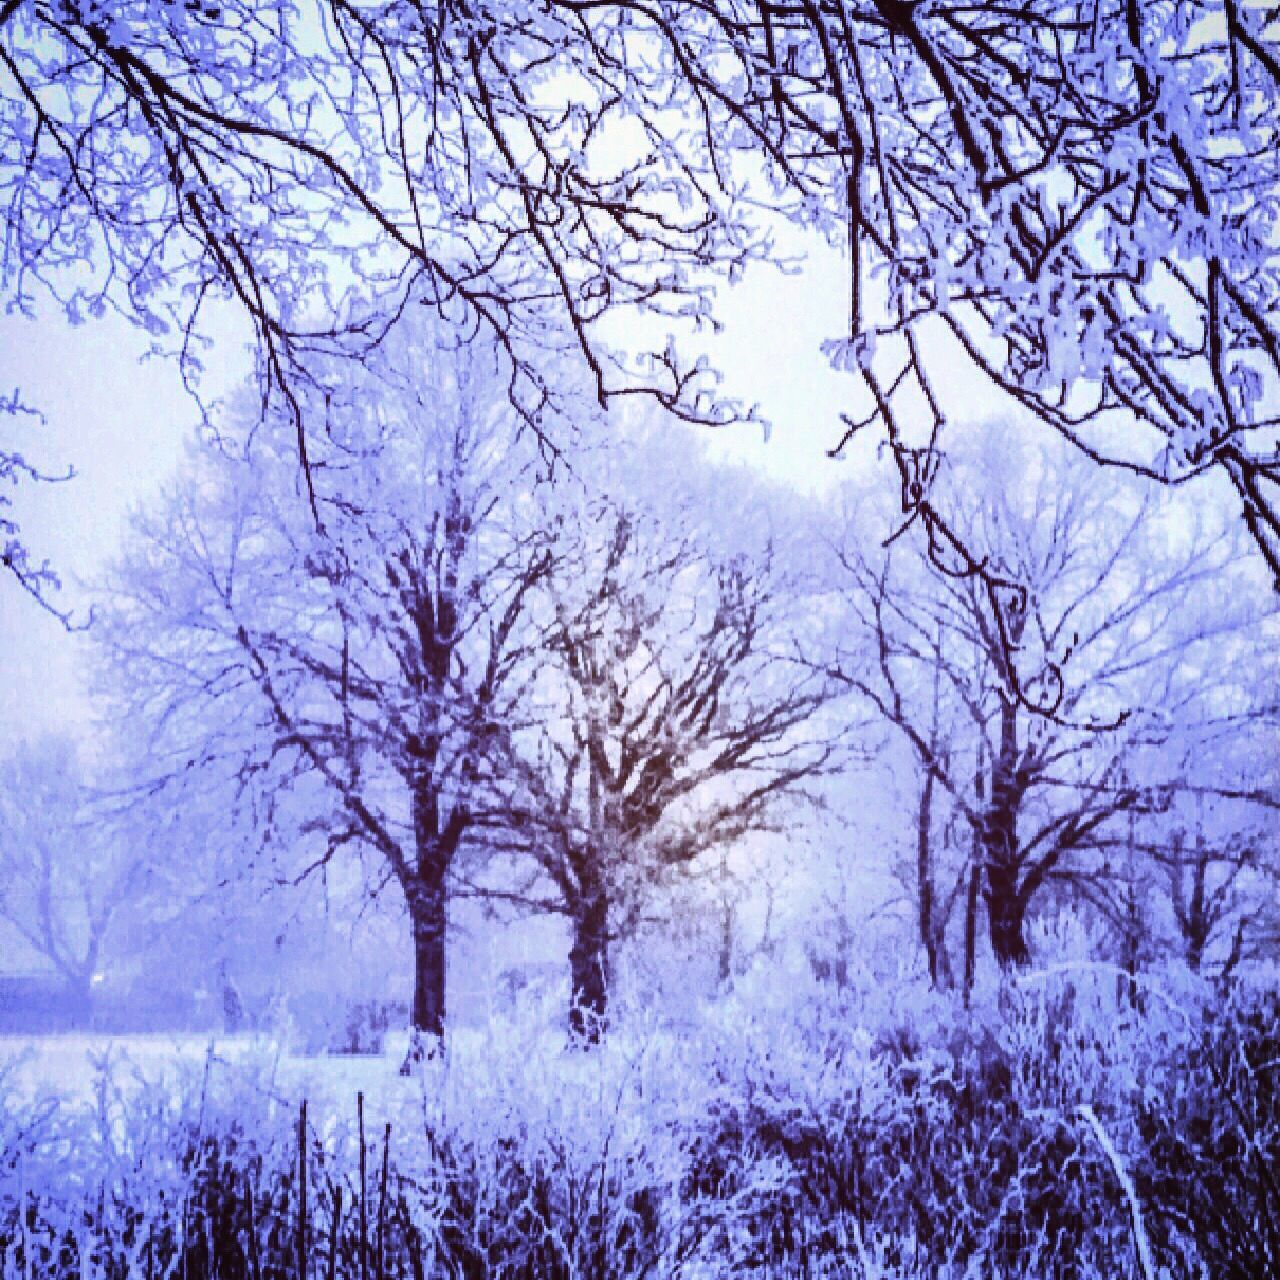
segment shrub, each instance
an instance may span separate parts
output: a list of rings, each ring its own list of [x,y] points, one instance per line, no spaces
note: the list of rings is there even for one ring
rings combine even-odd
[[[326,1062],[327,1078],[262,1055],[234,1065],[215,1056],[145,1079],[119,1056],[102,1060],[91,1104],[0,1098],[0,1269],[17,1276],[295,1277],[300,1248],[314,1276],[675,1277],[843,1275],[865,1280],[1035,1276],[1044,1280],[1140,1275],[1128,1192],[1133,1185],[1159,1264],[1169,1276],[1253,1278],[1278,1273],[1280,1000],[1239,990],[1225,1005],[1149,993],[1140,1010],[1117,996],[1111,979],[1059,974],[1013,986],[971,1013],[929,996],[926,1010],[899,1003],[874,1030],[850,1025],[857,992],[761,1012],[725,1000],[702,1008],[692,1035],[632,1015],[597,1051],[574,1050],[544,1027],[516,1020],[453,1036],[446,1055],[425,1064],[418,1082],[399,1082],[393,1061]],[[377,1098],[362,1152],[353,1084]],[[300,1137],[299,1104],[310,1098]]]
[[[1163,1064],[1158,1087],[1142,1099],[1137,1118],[1145,1150],[1141,1187],[1152,1208],[1158,1248],[1170,1266],[1175,1266],[1189,1246],[1214,1280],[1248,1280],[1280,1274],[1280,994],[1236,991],[1232,999],[1202,1015],[1185,1055]]]

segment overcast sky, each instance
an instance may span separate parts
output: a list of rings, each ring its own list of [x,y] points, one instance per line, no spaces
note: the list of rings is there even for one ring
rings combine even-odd
[[[23,417],[3,422],[6,441],[42,470],[53,474],[74,466],[77,477],[57,485],[22,484],[12,496],[24,539],[35,557],[48,557],[65,582],[58,604],[82,617],[85,603],[75,580],[93,577],[117,542],[127,509],[173,469],[183,436],[197,416],[172,366],[138,360],[145,347],[139,335],[115,321],[72,328],[59,318],[30,321],[9,317],[0,323],[0,386],[7,394],[18,388],[25,402],[39,407],[47,418],[43,426]],[[84,706],[76,676],[78,641],[6,578],[0,585],[0,725],[9,740],[60,726],[83,716]]]
[[[198,415],[170,361],[144,359],[145,339],[121,321],[107,320],[72,328],[53,311],[35,322],[9,316],[0,321],[0,393],[20,389],[24,400],[45,412],[44,426],[18,419],[4,421],[5,440],[49,473],[75,467],[76,477],[63,485],[22,485],[15,495],[16,512],[32,554],[48,557],[65,581],[58,603],[82,621],[88,613],[84,590],[115,552],[130,507],[147,501],[175,466]],[[764,265],[753,270],[725,301],[726,330],[712,348],[725,374],[725,390],[749,402],[758,401],[775,426],[767,444],[757,427],[718,433],[714,451],[738,455],[805,491],[824,488],[839,476],[843,465],[827,460],[826,452],[837,440],[848,380],[831,372],[819,350],[822,339],[839,335],[847,325],[848,283],[839,257],[828,251],[801,276],[784,276]],[[84,642],[42,611],[7,579],[0,581],[0,730],[7,742],[87,724],[91,712],[82,673]],[[213,382],[227,384],[235,370],[248,368],[242,342],[230,340],[214,364]]]

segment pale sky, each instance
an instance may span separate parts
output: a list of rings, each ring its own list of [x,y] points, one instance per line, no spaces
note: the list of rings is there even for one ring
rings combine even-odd
[[[75,466],[77,477],[63,485],[21,485],[13,498],[23,536],[34,555],[49,557],[65,582],[57,603],[81,620],[88,614],[84,589],[115,553],[130,507],[145,503],[174,468],[198,416],[171,360],[143,360],[147,341],[124,322],[110,318],[72,328],[53,311],[35,322],[9,316],[0,321],[0,392],[20,389],[24,401],[40,408],[48,419],[43,427],[19,418],[3,422],[6,441],[49,473]],[[756,427],[719,432],[712,452],[738,456],[804,491],[821,490],[837,480],[849,464],[829,461],[825,452],[838,441],[848,379],[831,371],[819,350],[822,339],[843,334],[847,325],[847,269],[837,254],[828,250],[801,276],[786,276],[760,265],[725,297],[726,331],[709,346],[725,375],[724,390],[747,402],[758,402],[774,426],[769,442]],[[82,677],[83,644],[7,579],[0,581],[0,730],[7,742],[86,724],[90,709]],[[242,341],[227,340],[226,351],[211,358],[211,382],[227,386],[235,369],[248,369]]]
[[[116,320],[71,327],[59,318],[28,321],[9,316],[0,322],[0,386],[7,393],[19,388],[24,401],[44,411],[44,426],[23,417],[4,421],[5,440],[48,474],[76,468],[76,478],[57,485],[22,483],[12,494],[23,537],[34,556],[48,558],[65,582],[57,603],[81,618],[87,610],[76,578],[91,579],[116,545],[127,510],[172,469],[196,413],[172,365],[139,361],[146,347],[140,335]],[[0,717],[7,739],[26,737],[78,720],[85,712],[76,677],[78,641],[7,578],[0,585]]]

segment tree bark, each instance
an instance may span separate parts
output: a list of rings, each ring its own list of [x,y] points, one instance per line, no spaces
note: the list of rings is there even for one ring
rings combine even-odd
[[[978,906],[982,881],[983,859],[982,832],[975,826],[972,831],[972,837],[964,922],[964,973],[963,978],[964,1008],[969,1009],[976,976],[977,924]],[[983,759],[980,755],[974,778],[974,794],[976,803],[980,808],[985,801],[986,787]]]
[[[444,1035],[446,1012],[446,997],[445,898],[442,891],[426,890],[416,896],[412,922],[414,949],[414,990],[411,1021],[412,1029],[439,1039]]]
[[[1202,824],[1198,816],[1192,866],[1192,890],[1184,928],[1187,962],[1192,972],[1199,974],[1203,965],[1204,956],[1211,930],[1211,922],[1209,918],[1207,886],[1208,874],[1208,861]]]
[[[1017,705],[1010,700],[1001,700],[1001,739],[999,753],[992,762],[990,800],[983,817],[980,834],[985,870],[985,889],[991,945],[995,959],[1005,969],[1026,964],[1030,958],[1023,933],[1027,903],[1020,889],[1021,862],[1018,843],[1018,813],[1022,797],[1017,736]]]
[[[730,897],[728,883],[727,855],[722,846],[719,857],[720,929],[718,960],[718,986],[724,990],[732,979],[735,936],[735,925],[733,904]]]
[[[718,970],[717,975],[718,985],[722,990],[727,987],[733,975],[733,961],[734,943],[733,914],[731,906],[726,899],[720,905],[721,914],[720,943],[718,953]]]
[[[571,987],[569,1018],[570,1030],[575,1039],[588,1044],[598,1043],[606,1027],[608,990],[608,898],[602,886],[592,886],[576,904],[572,922],[573,935],[569,956]]]
[[[970,866],[966,896],[964,928],[964,971],[963,982],[964,1008],[969,1008],[976,975],[976,951],[978,906],[981,882],[981,866],[976,861]]]
[[[932,801],[936,775],[934,769],[928,769],[917,810],[917,865],[918,923],[921,942],[925,948],[931,984],[936,990],[940,985],[940,947],[945,945],[945,940],[940,937],[935,921],[935,887],[932,860],[931,832],[932,820]]]
[[[456,852],[465,822],[458,810],[441,831],[440,797],[430,769],[420,761],[420,769],[412,783],[415,851],[415,865],[405,893],[411,919],[414,948],[414,992],[411,1019],[411,1059],[429,1052],[443,1040],[446,1018],[446,989],[447,873]]]
[[[988,861],[986,868],[986,897],[991,944],[994,957],[1003,969],[1026,965],[1030,958],[1024,935],[1025,905],[1018,891],[1018,867]]]

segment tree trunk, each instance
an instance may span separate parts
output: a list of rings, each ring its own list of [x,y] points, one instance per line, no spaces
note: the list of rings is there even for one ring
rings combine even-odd
[[[964,929],[964,976],[963,980],[964,1008],[969,1008],[976,975],[976,950],[978,905],[981,883],[981,865],[975,860],[969,871],[965,910]]]
[[[935,887],[931,845],[932,801],[936,774],[931,768],[926,775],[917,813],[917,866],[918,922],[920,939],[925,949],[931,984],[936,990],[940,985],[940,948],[946,946],[935,921]]]
[[[1187,963],[1193,973],[1200,973],[1211,930],[1211,922],[1209,918],[1207,885],[1208,879],[1208,863],[1202,826],[1198,820],[1192,867],[1192,891],[1186,919],[1185,934]]]
[[[988,861],[986,867],[986,897],[991,945],[994,956],[1001,967],[1006,969],[1027,964],[1031,958],[1024,937],[1025,905],[1018,891],[1018,867]]]
[[[434,777],[424,763],[412,783],[415,866],[404,888],[411,920],[414,948],[414,991],[411,1018],[409,1055],[401,1070],[406,1075],[414,1062],[438,1051],[442,1047],[446,1018],[446,954],[447,902],[446,877],[466,824],[465,811],[457,808],[441,830],[440,797]]]
[[[243,1002],[236,985],[231,978],[225,960],[219,962],[218,973],[223,1015],[223,1031],[228,1034],[238,1034],[243,1028],[245,1019]]]
[[[446,919],[445,896],[441,885],[418,891],[411,908],[414,949],[414,990],[411,1021],[412,1030],[438,1039],[444,1036],[446,1009]]]
[[[1020,890],[1020,861],[1018,843],[1018,815],[1022,794],[1018,769],[1017,706],[1009,700],[1001,700],[1001,749],[992,763],[990,797],[980,834],[986,874],[985,892],[992,949],[996,960],[1005,969],[1026,964],[1030,958],[1023,933],[1027,904]]]
[[[1209,932],[1208,922],[1202,914],[1189,919],[1186,927],[1185,944],[1186,962],[1192,973],[1199,974],[1202,970]]]
[[[608,900],[603,888],[594,887],[577,902],[572,922],[573,936],[569,956],[571,984],[570,1029],[575,1039],[588,1044],[598,1043],[606,1027],[608,984]]]
[[[718,984],[721,989],[727,988],[733,974],[735,931],[734,906],[729,893],[727,858],[726,853],[722,846],[719,857],[720,923],[720,932],[718,958]]]
[[[723,989],[727,987],[733,975],[734,925],[732,906],[726,899],[720,904],[721,914],[720,944],[718,954],[718,986]]]
[[[975,826],[972,831],[972,837],[964,922],[964,975],[963,979],[964,1007],[969,1009],[976,975],[977,923],[978,905],[981,886],[983,862],[983,847],[981,831]],[[985,776],[981,752],[974,778],[974,794],[977,805],[981,806],[985,801]]]

